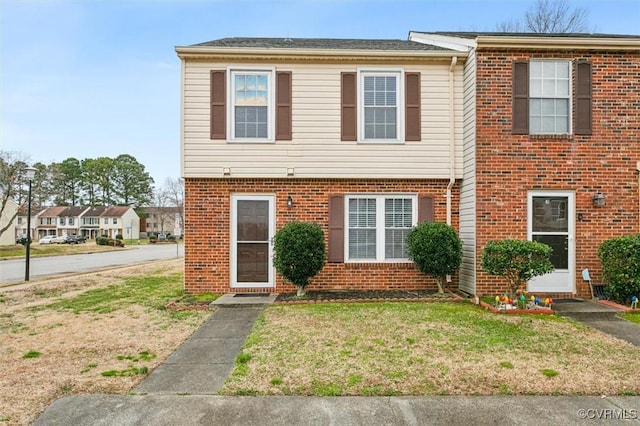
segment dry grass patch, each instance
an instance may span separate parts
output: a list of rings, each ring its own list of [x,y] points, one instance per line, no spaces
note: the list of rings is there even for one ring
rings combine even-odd
[[[637,373],[640,368],[640,348],[567,320],[551,316],[509,316],[492,314],[473,306],[448,303],[374,303],[370,304],[336,304],[269,307],[250,336],[232,374],[221,392],[225,394],[304,395],[463,395],[536,394],[595,395],[640,394]]]
[[[80,393],[127,393],[179,346],[208,316],[207,312],[178,312],[165,310],[163,305],[182,293],[182,260],[171,260],[105,272],[38,282],[32,285],[0,289],[0,424],[28,424],[34,421],[49,404],[61,396]]]

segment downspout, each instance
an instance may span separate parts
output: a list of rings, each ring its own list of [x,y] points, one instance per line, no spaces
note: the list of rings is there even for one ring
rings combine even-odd
[[[452,220],[452,188],[455,183],[455,98],[454,75],[455,68],[457,61],[457,57],[454,55],[451,59],[451,63],[449,69],[449,96],[450,102],[449,121],[450,125],[449,134],[450,149],[449,156],[449,165],[450,177],[446,192],[446,223],[451,226]]]

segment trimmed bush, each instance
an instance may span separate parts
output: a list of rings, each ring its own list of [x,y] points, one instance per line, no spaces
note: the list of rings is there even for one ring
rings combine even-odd
[[[115,237],[115,239],[119,240],[123,240],[123,235],[121,234],[117,234]]]
[[[640,235],[619,237],[604,241],[600,246],[598,252],[599,257],[602,263],[603,274],[605,286],[605,290],[611,298],[618,302],[625,304],[629,303],[632,296],[640,297]]]
[[[484,248],[482,255],[482,269],[489,274],[501,276],[507,280],[510,298],[514,298],[518,288],[534,277],[543,275],[555,270],[550,259],[552,248],[542,243],[531,241],[509,239],[498,241],[489,241]]]
[[[101,236],[96,238],[96,244],[99,245],[107,245],[108,238],[106,237]]]
[[[454,228],[444,223],[434,222],[424,222],[413,228],[408,235],[407,240],[407,248],[409,257],[414,263],[419,271],[425,274],[436,278],[439,292],[443,294],[446,284],[446,275],[453,274],[457,271],[461,264],[462,260],[462,244]]]
[[[318,273],[324,265],[326,258],[324,239],[324,234],[319,224],[303,222],[290,222],[278,231],[273,239],[274,247],[273,263],[278,273],[296,286],[298,296],[303,296],[310,279]]]

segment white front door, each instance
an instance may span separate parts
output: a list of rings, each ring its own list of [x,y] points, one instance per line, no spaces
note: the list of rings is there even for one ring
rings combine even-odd
[[[258,288],[274,287],[274,268],[272,262],[272,239],[274,235],[275,225],[274,196],[268,195],[233,195],[232,200],[231,233],[231,288]]]
[[[555,270],[551,273],[530,280],[527,287],[528,292],[569,293],[575,293],[575,196],[573,192],[551,191],[530,191],[528,195],[528,239],[549,245],[553,250],[551,257]]]

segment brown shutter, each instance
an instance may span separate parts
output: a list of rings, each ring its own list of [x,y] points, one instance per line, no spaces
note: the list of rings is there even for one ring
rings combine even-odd
[[[292,140],[292,123],[291,119],[292,111],[292,103],[291,99],[292,91],[292,83],[291,72],[276,72],[276,140]]]
[[[341,75],[341,141],[357,141],[357,96],[356,73],[350,72],[343,72]]]
[[[331,263],[342,263],[344,260],[344,199],[343,195],[329,195],[329,233],[328,244],[329,248],[328,253],[328,261]]]
[[[589,62],[578,62],[576,70],[576,113],[575,134],[580,135],[592,135],[592,64]]]
[[[525,61],[517,61],[513,63],[513,70],[512,93],[513,98],[512,113],[512,134],[529,134],[529,64]]]
[[[210,109],[210,139],[226,139],[226,76],[225,71],[219,71],[211,70],[211,88],[210,100],[211,104]]]
[[[431,196],[419,196],[418,201],[418,223],[427,222],[434,222],[435,218],[434,209],[434,198]]]
[[[421,111],[420,107],[421,101],[421,96],[420,73],[405,73],[405,141],[421,141]]]

